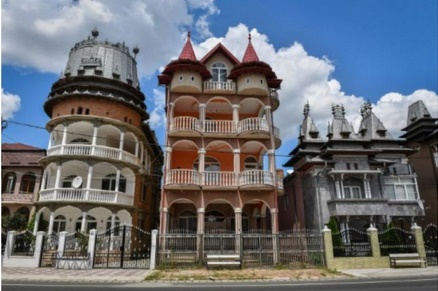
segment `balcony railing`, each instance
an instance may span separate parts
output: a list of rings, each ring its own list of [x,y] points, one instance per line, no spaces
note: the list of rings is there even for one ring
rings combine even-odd
[[[179,116],[181,117],[176,117],[172,119],[169,130],[171,131],[176,130],[191,130],[200,132],[201,130],[201,125],[200,121],[196,118],[195,117],[183,116]]]
[[[266,185],[275,186],[275,185],[272,173],[268,171],[258,170],[246,170],[248,171],[241,172],[239,175],[239,186],[248,185]]]
[[[98,145],[74,144],[67,144],[65,145],[57,145],[52,147],[48,149],[47,154],[49,156],[63,155],[84,156],[92,156],[121,161],[134,165],[141,168],[141,163],[139,158],[132,154],[128,152],[118,149],[110,147]]]
[[[230,172],[208,172],[200,173],[194,170],[184,169],[178,169],[174,170],[167,171],[166,185],[188,185],[205,186],[228,187],[233,187],[244,186],[248,188],[248,186],[263,186],[278,187],[281,191],[283,188],[283,184],[281,179],[277,179],[277,182],[274,182],[273,174],[271,172],[262,170],[251,170],[238,173]]]
[[[248,118],[243,120],[238,123],[238,133],[256,131],[262,131],[269,132],[269,128],[267,120],[266,120],[262,118]]]
[[[199,172],[194,170],[180,169],[174,169],[176,170],[172,170],[168,171],[168,175],[166,177],[166,185],[174,184],[195,185],[200,185],[201,181],[201,176]]]
[[[205,81],[204,84],[204,90],[223,90],[228,91],[235,92],[236,88],[235,82],[229,81],[225,82],[213,81]]]
[[[2,194],[1,197],[1,201],[10,202],[8,201],[15,202],[32,202],[34,194],[32,193],[19,194],[21,193],[17,194]]]
[[[40,196],[39,201],[44,202],[91,202],[124,205],[133,206],[134,196],[126,193],[113,191],[96,189],[85,189],[63,188],[54,188],[40,191]]]
[[[204,132],[207,133],[222,133],[224,134],[229,133],[234,134],[236,133],[236,129],[233,121],[227,120],[206,120],[204,123]]]
[[[203,175],[203,185],[206,186],[219,186],[223,187],[230,186],[237,186],[236,173],[232,172],[204,172]]]

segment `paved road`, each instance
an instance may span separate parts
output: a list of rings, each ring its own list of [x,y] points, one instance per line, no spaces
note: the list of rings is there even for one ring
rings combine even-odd
[[[286,290],[291,291],[339,291],[339,290],[352,291],[434,291],[438,290],[438,278],[408,278],[406,279],[386,279],[368,280],[358,279],[338,281],[322,281],[270,283],[263,282],[255,283],[216,283],[176,284],[168,284],[158,283],[150,284],[146,283],[128,284],[83,284],[73,283],[69,284],[59,283],[30,282],[22,283],[6,283],[2,284],[2,291],[56,291],[60,290],[65,291],[97,291],[120,290],[149,290],[172,291],[178,290],[221,291],[237,290],[242,291],[263,291],[267,290],[278,291]]]

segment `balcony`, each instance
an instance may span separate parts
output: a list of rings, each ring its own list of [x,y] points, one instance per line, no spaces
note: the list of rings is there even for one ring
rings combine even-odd
[[[215,188],[220,187],[221,189],[224,188],[237,188],[237,184],[236,173],[232,172],[204,172],[202,176],[202,184],[204,188]]]
[[[95,157],[102,158],[107,160],[120,161],[127,163],[138,168],[142,167],[141,163],[139,158],[132,154],[122,150],[110,147],[102,146],[98,145],[76,144],[67,144],[65,145],[60,145],[54,146],[48,149],[47,153],[47,157],[51,157],[61,155],[88,157],[90,156]]]
[[[165,183],[165,187],[168,189],[182,189],[180,188],[197,190],[200,189],[201,183],[201,176],[199,172],[194,170],[182,169],[175,169],[167,172]]]
[[[206,134],[214,134],[229,135],[231,136],[237,134],[236,127],[233,121],[229,120],[206,120],[204,123],[204,128],[203,132]]]
[[[260,138],[265,138],[270,136],[269,133],[269,128],[267,120],[266,120],[262,118],[246,118],[248,119],[241,120],[238,124],[237,130],[239,135],[239,137]]]
[[[4,202],[11,202],[32,203],[34,194],[32,193],[20,193],[18,194],[2,194],[1,197],[1,201]]]
[[[270,94],[271,99],[271,103],[272,111],[273,112],[278,109],[278,108],[280,104],[279,97],[278,98],[278,93],[276,91],[272,91]]]
[[[173,118],[170,124],[169,130],[169,134],[172,136],[200,136],[201,132],[201,125],[200,121],[196,118],[195,117],[183,116],[179,116],[181,117],[177,117]]]
[[[51,202],[86,203],[107,204],[116,205],[133,206],[134,199],[133,195],[126,194],[126,193],[107,190],[93,189],[85,189],[63,188],[54,188],[52,189],[41,190],[40,195],[39,202]]]
[[[200,188],[212,190],[221,190],[225,188],[237,189],[237,187],[247,190],[271,190],[278,186],[279,193],[284,193],[282,179],[277,179],[276,184],[274,181],[273,174],[267,171],[259,170],[251,170],[238,173],[230,172],[208,172],[200,173],[194,170],[182,169],[168,171],[165,183],[165,189],[188,189],[199,190]]]
[[[264,190],[273,189],[276,185],[273,178],[273,174],[269,171],[257,170],[247,170],[239,174],[239,185],[241,189],[252,190]]]
[[[367,216],[374,215],[387,215],[388,211],[388,199],[363,198],[365,199],[335,199],[327,201],[330,216],[338,216],[363,215]]]
[[[204,92],[207,93],[213,93],[211,92],[218,93],[232,94],[236,93],[236,87],[235,82],[229,81],[224,82],[214,81],[205,81],[204,84]]]

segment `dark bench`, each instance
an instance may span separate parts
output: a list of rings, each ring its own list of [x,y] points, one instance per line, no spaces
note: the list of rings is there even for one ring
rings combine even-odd
[[[207,268],[212,267],[241,267],[241,262],[240,255],[228,254],[209,254],[207,255],[206,256],[207,264]]]
[[[421,258],[419,254],[417,253],[407,253],[405,254],[389,254],[390,264],[390,266],[394,268],[398,266],[413,266],[418,265],[420,268],[424,263],[424,267],[427,267],[427,262],[425,258]]]

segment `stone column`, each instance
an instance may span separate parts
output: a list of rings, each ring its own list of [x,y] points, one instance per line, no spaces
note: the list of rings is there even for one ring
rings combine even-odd
[[[380,249],[380,247],[378,237],[378,231],[375,227],[371,225],[367,230],[370,240],[370,244],[372,257],[373,257],[377,258],[381,256]]]
[[[203,237],[205,230],[205,208],[198,208],[197,211],[197,257],[198,261],[202,261],[203,255]]]
[[[86,190],[85,197],[85,201],[88,201],[89,199],[89,194],[91,187],[93,173],[93,169],[94,165],[90,164],[92,165],[89,165],[87,176]]]
[[[241,234],[242,232],[242,209],[240,208],[236,208],[234,209],[235,217],[235,233],[237,234]]]
[[[55,183],[55,187],[54,200],[57,200],[57,194],[58,190],[60,187],[61,173],[62,165],[58,161],[57,167]]]
[[[48,227],[48,235],[51,235],[53,233],[54,219],[55,212],[52,210],[50,210],[49,226]]]
[[[277,234],[278,232],[278,210],[275,208],[271,208],[271,216],[272,232],[273,234]]]
[[[61,150],[61,154],[64,154],[64,148],[66,143],[67,137],[67,135],[68,127],[66,123],[64,123],[63,135],[62,137]]]
[[[200,104],[199,105],[199,118],[201,125],[201,131],[205,132],[205,126],[206,110],[206,104],[202,103]]]
[[[96,124],[94,124],[93,131],[92,144],[91,155],[94,156],[95,152],[95,147],[97,142],[98,132],[98,125]]]
[[[90,229],[89,236],[88,247],[87,249],[90,260],[89,259],[89,264],[88,268],[92,268],[94,264],[95,247],[96,243],[96,239],[97,231],[96,229],[92,229],[91,231]]]
[[[240,165],[240,149],[233,149],[233,166],[235,177],[235,184],[236,186],[239,185],[239,181]]]
[[[417,251],[421,258],[426,258],[426,255],[424,243],[422,228],[415,224],[411,227],[411,231],[415,237],[415,240]]]
[[[200,148],[198,151],[198,171],[201,176],[201,185],[205,185],[204,184],[206,180],[205,173],[205,155],[206,151],[204,148]]]
[[[171,162],[172,148],[170,147],[166,147],[165,162],[165,170],[166,168],[165,176],[166,178],[164,182],[166,186],[167,182],[168,183],[171,167]]]
[[[150,262],[150,266],[149,270],[154,270],[155,268],[156,262],[157,244],[158,230],[154,229],[151,233],[151,245]]]
[[[240,105],[236,104],[234,104],[232,105],[233,115],[233,132],[237,132],[238,122],[239,124],[239,111]]]
[[[88,212],[84,211],[82,213],[81,229],[80,231],[83,233],[85,232],[86,228],[86,221],[87,213]]]
[[[66,237],[68,233],[69,232],[63,231],[59,233],[58,242],[57,256],[60,257],[62,257],[66,247]]]
[[[45,232],[44,231],[41,231],[37,232],[35,244],[34,257],[33,267],[39,267],[40,262],[43,250],[43,242],[45,234]]]
[[[123,128],[120,135],[119,148],[119,160],[122,160],[123,151],[124,145],[124,141],[125,131]]]

